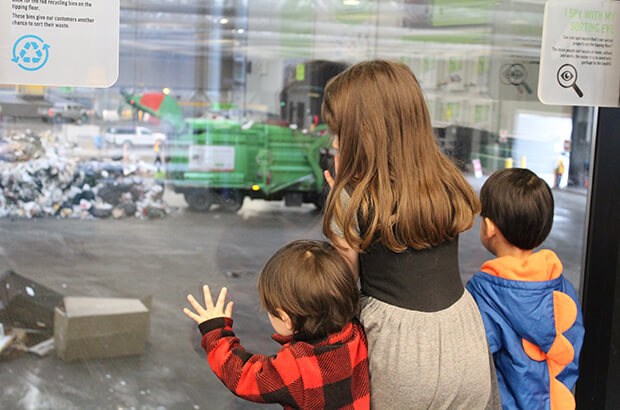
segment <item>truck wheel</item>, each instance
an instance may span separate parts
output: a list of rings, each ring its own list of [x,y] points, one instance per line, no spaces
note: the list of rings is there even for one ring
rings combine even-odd
[[[319,194],[317,194],[314,199],[313,202],[317,211],[323,211],[323,209],[325,205],[325,199]]]
[[[204,189],[195,189],[184,193],[184,197],[189,206],[192,210],[200,212],[207,212],[213,203],[213,194],[210,190]]]
[[[330,186],[326,183],[325,182],[321,193],[315,193],[315,196],[313,200],[313,203],[318,211],[324,211],[324,209],[330,190]]]
[[[237,212],[242,206],[244,197],[239,190],[232,189],[223,190],[218,193],[218,203],[221,209],[227,212]]]

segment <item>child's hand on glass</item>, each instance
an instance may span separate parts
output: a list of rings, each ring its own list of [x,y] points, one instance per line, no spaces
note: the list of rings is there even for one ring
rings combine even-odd
[[[231,318],[232,314],[232,310],[234,302],[230,301],[224,308],[227,292],[227,288],[222,288],[215,305],[213,303],[208,285],[204,285],[203,288],[205,308],[202,307],[191,294],[187,295],[187,299],[196,311],[196,314],[187,308],[182,309],[184,313],[199,324],[203,322],[214,318],[223,317]]]

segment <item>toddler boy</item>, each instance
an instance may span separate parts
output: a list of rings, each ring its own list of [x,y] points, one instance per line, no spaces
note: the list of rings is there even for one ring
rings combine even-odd
[[[265,265],[259,277],[258,286],[262,306],[267,310],[270,321],[277,334],[272,337],[283,346],[274,357],[246,352],[232,331],[232,301],[224,307],[227,290],[223,288],[214,307],[208,286],[204,286],[205,309],[190,294],[187,298],[196,311],[185,308],[184,313],[198,323],[202,335],[202,343],[213,371],[234,394],[250,401],[281,404],[285,408],[369,409],[369,385],[367,341],[362,327],[355,318],[359,308],[359,296],[355,281],[348,265],[333,246],[323,241],[300,240],[292,242],[277,251]]]

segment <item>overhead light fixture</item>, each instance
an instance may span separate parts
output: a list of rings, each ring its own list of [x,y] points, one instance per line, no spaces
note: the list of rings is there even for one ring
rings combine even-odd
[[[220,24],[226,24],[230,21],[226,18],[221,18],[220,20]]]
[[[360,0],[343,0],[343,4],[349,6],[355,6],[360,4]]]
[[[167,88],[165,88],[161,91],[166,95],[168,95],[170,93],[170,89],[166,87]]]
[[[237,31],[238,34],[242,34],[246,31],[242,28],[239,28]]]

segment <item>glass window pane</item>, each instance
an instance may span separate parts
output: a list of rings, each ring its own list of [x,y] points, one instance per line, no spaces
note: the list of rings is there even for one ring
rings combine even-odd
[[[402,61],[413,70],[424,92],[440,150],[452,158],[477,191],[492,172],[508,167],[529,167],[553,188],[555,215],[552,231],[541,247],[554,250],[562,262],[566,276],[579,291],[594,112],[592,108],[542,105],[536,96],[544,0],[399,0],[387,2],[372,0],[252,0],[130,0],[121,2],[119,79],[108,90],[72,87],[0,86],[0,257],[6,267],[24,278],[18,296],[3,296],[0,313],[26,297],[26,317],[0,316],[6,334],[16,338],[0,353],[3,402],[12,408],[258,408],[231,395],[208,367],[195,324],[182,313],[188,292],[200,296],[201,284],[208,283],[214,292],[226,285],[234,302],[235,330],[248,350],[272,355],[278,351],[267,315],[261,308],[256,283],[261,267],[280,246],[294,239],[322,237],[322,209],[326,192],[321,171],[333,163],[333,148],[321,114],[324,87],[331,78],[359,61],[378,58]],[[105,330],[103,317],[71,335],[78,345],[60,346],[41,359],[27,349],[54,336],[54,302],[39,303],[37,286],[47,287],[55,296],[143,299],[149,313],[136,316],[142,325],[148,316],[149,333],[125,333],[128,323]],[[477,217],[474,227],[460,236],[460,271],[464,284],[492,256],[480,243],[480,221]],[[79,345],[94,345],[92,355],[115,356],[114,348],[131,355],[72,361],[57,357],[73,350],[79,355]],[[125,340],[120,346],[108,347],[117,340]]]

